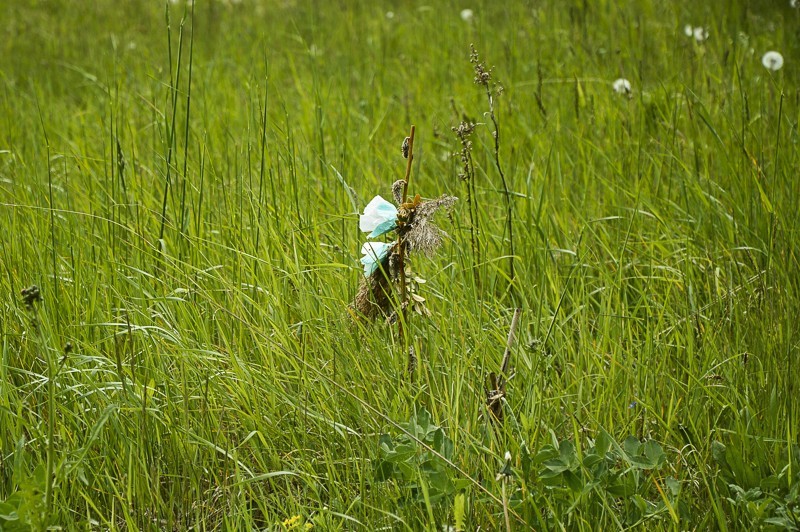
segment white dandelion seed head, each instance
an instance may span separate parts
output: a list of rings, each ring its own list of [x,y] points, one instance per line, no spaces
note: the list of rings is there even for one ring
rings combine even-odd
[[[688,37],[692,37],[693,35],[693,29],[691,25],[688,24],[684,26],[684,34]]]
[[[387,19],[392,19],[395,17],[395,13],[392,11],[387,11],[385,15]]]
[[[613,89],[616,93],[620,94],[624,94],[626,95],[630,94],[632,89],[631,84],[627,79],[623,78],[619,78],[613,82]]]
[[[776,71],[782,68],[784,61],[783,56],[779,52],[775,51],[769,51],[764,54],[762,58],[762,62],[763,66],[772,71]]]
[[[474,13],[472,9],[464,9],[460,11],[460,16],[463,21],[469,22],[473,19],[474,15]]]

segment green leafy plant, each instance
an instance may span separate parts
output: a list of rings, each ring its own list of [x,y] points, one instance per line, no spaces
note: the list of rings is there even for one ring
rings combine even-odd
[[[26,532],[30,530],[39,530],[45,527],[45,488],[47,481],[46,473],[44,467],[39,466],[32,474],[21,482],[19,489],[15,491],[4,500],[0,502],[0,532]]]
[[[606,505],[621,511],[626,524],[634,524],[646,519],[658,517],[668,512],[678,515],[688,514],[688,508],[679,498],[681,491],[680,482],[670,477],[665,480],[666,490],[654,489],[654,483],[661,482],[656,472],[666,463],[666,456],[660,444],[652,439],[642,442],[631,435],[619,444],[605,431],[601,429],[593,443],[584,451],[579,451],[573,442],[566,440],[559,441],[554,437],[553,442],[542,447],[532,459],[532,470],[536,472],[536,479],[552,494],[558,495],[566,505],[568,514],[579,508],[584,511],[596,506]],[[666,498],[658,492],[664,493]]]
[[[793,445],[787,449],[776,471],[771,474],[762,474],[751,467],[744,453],[737,447],[725,445],[717,440],[712,443],[712,456],[719,469],[719,477],[725,485],[722,489],[728,488],[726,500],[737,512],[741,512],[752,525],[771,527],[780,530],[800,530],[800,472],[797,465],[800,461],[800,446]]]
[[[393,437],[389,434],[382,434],[379,441],[381,457],[375,468],[376,478],[381,481],[393,480],[408,490],[409,501],[423,502],[427,499],[431,504],[451,499],[459,491],[470,485],[468,480],[455,478],[447,462],[452,458],[454,450],[453,443],[442,428],[434,423],[429,412],[422,407],[403,427],[407,431]]]

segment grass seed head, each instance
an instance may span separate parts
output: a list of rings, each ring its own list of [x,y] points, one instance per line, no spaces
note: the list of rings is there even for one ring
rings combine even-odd
[[[27,310],[32,311],[34,307],[35,303],[42,301],[40,290],[37,285],[32,285],[29,287],[21,290],[22,299],[25,306]]]

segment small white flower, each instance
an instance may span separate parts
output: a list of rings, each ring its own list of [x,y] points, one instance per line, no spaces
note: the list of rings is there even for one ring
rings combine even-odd
[[[382,198],[379,194],[373,198],[365,208],[364,213],[360,216],[359,227],[362,232],[370,232],[368,238],[374,238],[390,232],[396,228],[397,220],[397,210],[396,206]]]
[[[394,246],[394,243],[372,242],[365,242],[361,249],[361,252],[364,256],[360,260],[364,267],[364,274],[368,277],[373,274]]]
[[[460,16],[464,21],[469,22],[473,19],[474,14],[473,10],[469,9],[464,9],[460,11]]]
[[[775,51],[769,51],[764,54],[762,58],[762,62],[763,66],[770,70],[774,72],[782,68],[784,62],[783,57],[779,52]]]
[[[695,40],[699,43],[703,42],[708,39],[709,34],[708,29],[701,27],[695,27],[693,30],[693,35]]]
[[[709,35],[708,29],[701,26],[693,27],[688,24],[684,26],[684,34],[688,37],[692,37],[699,43],[701,43],[708,39]]]
[[[619,78],[613,82],[613,89],[616,93],[621,94],[629,95],[631,92],[631,84],[628,80],[623,78]]]
[[[510,452],[511,451],[506,451],[505,455],[504,457],[506,462],[510,462],[512,460],[512,456]]]
[[[392,11],[387,11],[385,15],[387,19],[392,19],[395,17],[395,13]]]

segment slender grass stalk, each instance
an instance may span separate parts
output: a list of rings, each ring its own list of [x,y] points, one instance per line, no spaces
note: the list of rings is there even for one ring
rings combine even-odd
[[[513,208],[512,197],[500,159],[500,132],[499,123],[495,111],[494,98],[499,92],[495,86],[494,90],[490,83],[491,77],[491,69],[487,70],[485,66],[480,60],[475,47],[471,44],[471,60],[475,69],[475,82],[484,88],[489,109],[488,113],[494,129],[492,133],[493,141],[493,152],[494,164],[500,178],[503,192],[506,213],[505,230],[509,238],[508,269],[510,293],[514,302],[517,298],[517,289],[515,281],[516,276],[514,267],[515,251],[513,227]]]
[[[164,188],[161,210],[159,233],[158,239],[160,248],[163,252],[165,230],[167,221],[166,216],[167,202],[171,186],[172,160],[176,142],[176,127],[182,58],[183,42],[183,28],[184,18],[181,19],[179,30],[179,41],[174,78],[173,78],[171,29],[169,5],[167,2],[165,14],[166,18],[169,72],[171,87],[171,121],[167,128],[167,146]],[[181,219],[179,215],[179,225]]]
[[[511,532],[511,523],[510,519],[507,492],[507,479],[504,477],[501,481],[501,492],[503,507],[504,520],[506,532]]]
[[[52,520],[55,513],[53,498],[55,447],[55,425],[56,421],[55,412],[56,406],[55,393],[56,365],[50,352],[44,331],[44,325],[38,315],[36,306],[34,304],[30,306],[35,326],[39,333],[40,349],[47,365],[47,411],[48,409],[45,485],[45,506],[48,521]],[[53,193],[53,183],[50,144],[42,112],[37,95],[36,103],[43,136],[45,141],[45,147],[47,171],[48,192],[49,229],[51,244],[51,261],[53,284],[53,302],[58,305],[59,293],[59,275],[57,267],[57,260],[55,230],[55,209]]]
[[[185,232],[188,228],[188,221],[189,219],[186,206],[186,185],[188,178],[189,146],[190,130],[191,105],[192,89],[192,77],[194,60],[194,3],[192,3],[190,10],[190,21],[191,29],[190,38],[188,74],[186,93],[186,111],[184,127],[184,147],[180,205],[179,228],[179,236],[183,237]],[[185,243],[182,237],[179,258],[182,263],[183,260],[183,252]],[[183,27],[183,20],[180,26]]]

